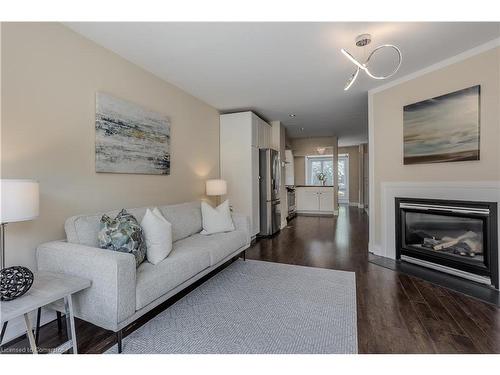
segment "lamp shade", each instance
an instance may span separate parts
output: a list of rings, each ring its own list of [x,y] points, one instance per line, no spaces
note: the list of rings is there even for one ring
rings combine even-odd
[[[209,196],[225,195],[227,192],[227,184],[225,180],[217,179],[206,180],[206,194]]]
[[[39,215],[39,186],[38,182],[31,180],[1,179],[1,186],[0,223],[7,223],[31,220],[35,218]]]

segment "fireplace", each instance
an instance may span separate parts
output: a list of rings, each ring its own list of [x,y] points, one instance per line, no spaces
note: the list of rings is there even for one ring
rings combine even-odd
[[[477,202],[425,199],[395,198],[396,216],[396,258],[402,261],[409,262],[434,269],[498,288],[499,284],[498,277],[497,202]]]

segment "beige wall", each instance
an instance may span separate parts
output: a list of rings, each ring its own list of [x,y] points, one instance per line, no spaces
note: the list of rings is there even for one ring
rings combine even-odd
[[[7,264],[23,264],[33,268],[35,249],[39,243],[64,237],[63,224],[66,218],[73,215],[117,208],[180,202],[198,199],[204,195],[204,180],[219,175],[219,116],[217,110],[59,24],[53,23],[26,23],[3,24],[2,41],[2,139],[1,160],[2,178],[32,178],[40,181],[41,197],[40,216],[37,220],[9,225],[7,229]],[[170,176],[95,173],[94,150],[95,91],[107,92],[169,116],[171,123],[171,172]]]
[[[337,139],[334,137],[313,137],[309,138],[294,138],[290,139],[290,147],[294,156],[294,171],[295,185],[306,185],[305,172],[305,156],[314,155],[319,155],[317,147],[326,147],[324,154],[329,155],[333,154],[334,146],[331,144],[337,144]]]
[[[317,148],[320,147],[326,147],[325,154],[329,154],[333,153],[334,149],[332,148],[337,147],[337,137],[311,137],[307,138],[290,138],[290,148],[292,149],[294,156],[318,155]]]
[[[306,184],[305,177],[305,157],[303,156],[294,156],[294,179],[295,185],[304,185]]]
[[[369,209],[369,161],[368,144],[361,144],[360,147],[360,159],[361,163],[360,168],[360,176],[362,176],[360,179],[360,184],[362,185],[360,198],[365,209]]]
[[[338,147],[338,154],[348,154],[349,160],[349,203],[358,203],[359,201],[360,178],[359,157],[359,146],[351,146],[347,147]]]
[[[374,237],[370,236],[370,241],[376,245],[381,243],[381,183],[391,181],[422,181],[475,181],[500,180],[500,118],[499,114],[500,92],[500,47],[432,72],[377,93],[373,94],[371,110],[373,114],[371,127],[373,128],[373,160],[369,160],[374,169],[374,202],[370,202],[370,217],[374,222]],[[480,161],[474,161],[431,164],[403,165],[403,106],[409,104],[472,86],[481,84],[480,121]]]

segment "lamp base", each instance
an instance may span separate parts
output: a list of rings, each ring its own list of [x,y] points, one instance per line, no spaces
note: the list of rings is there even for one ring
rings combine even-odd
[[[32,286],[34,279],[34,275],[28,268],[20,266],[12,266],[0,270],[0,301],[9,301],[18,298],[27,292]]]

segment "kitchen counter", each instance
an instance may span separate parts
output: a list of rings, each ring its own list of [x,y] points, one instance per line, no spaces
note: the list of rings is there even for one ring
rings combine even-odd
[[[335,186],[333,185],[295,185],[295,187],[306,187],[323,188],[332,188]]]
[[[317,214],[317,215],[326,214],[334,214],[334,198],[335,190],[333,186],[313,185],[297,185],[296,190],[296,204],[298,213]]]

